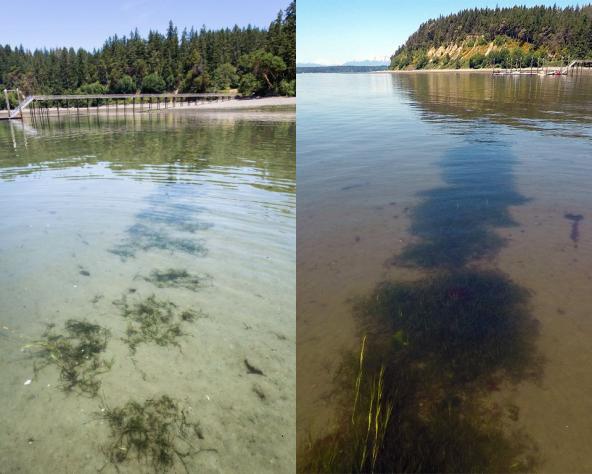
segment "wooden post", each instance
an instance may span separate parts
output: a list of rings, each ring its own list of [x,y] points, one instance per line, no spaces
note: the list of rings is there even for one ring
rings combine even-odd
[[[133,106],[133,112],[135,115],[135,99],[136,101],[135,97],[132,98]]]
[[[6,103],[8,114],[9,119],[10,117],[11,112],[10,109],[10,104],[8,94],[8,90],[6,89],[4,89],[4,92]]]
[[[20,106],[21,100],[20,96],[20,92],[19,88],[16,88],[17,97],[17,101],[19,104]],[[20,111],[19,109],[21,120],[23,117],[23,112],[21,108]]]

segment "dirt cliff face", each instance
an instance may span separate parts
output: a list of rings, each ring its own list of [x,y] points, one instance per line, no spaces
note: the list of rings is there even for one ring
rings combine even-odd
[[[480,67],[491,66],[495,64],[509,68],[509,64],[499,64],[504,61],[499,59],[500,54],[507,57],[506,62],[530,65],[531,61],[536,65],[536,57],[542,58],[547,56],[547,52],[542,50],[535,52],[533,45],[527,42],[520,42],[507,37],[499,37],[492,41],[487,41],[484,36],[474,35],[467,35],[464,39],[431,47],[426,50],[404,51],[392,57],[391,67],[398,69],[438,69]],[[471,64],[472,57],[476,59],[475,64]]]

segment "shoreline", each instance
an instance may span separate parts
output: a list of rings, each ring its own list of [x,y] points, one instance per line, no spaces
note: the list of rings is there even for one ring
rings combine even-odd
[[[401,70],[394,70],[378,71],[376,72],[391,73],[425,73],[436,72],[449,73],[453,72],[466,73],[484,73],[493,74],[494,71],[503,71],[506,69],[498,68],[484,68],[476,69],[466,68],[454,69],[447,68],[443,69],[423,69]],[[530,71],[530,68],[513,68],[512,71],[518,70],[519,71]],[[550,67],[544,69],[550,71],[555,71],[561,69],[558,67]]]
[[[287,106],[296,106],[296,97],[281,97],[267,97],[247,99],[233,99],[226,101],[197,104],[190,104],[186,106],[179,107],[177,110],[188,110],[192,109],[207,110],[227,110],[252,109]],[[169,109],[161,109],[155,111],[173,111],[177,109],[167,108]]]
[[[485,73],[492,74],[496,71],[522,71],[526,72],[535,71],[535,68],[512,68],[508,69],[500,68],[486,68],[474,69],[468,68],[452,69],[448,68],[442,69],[421,69],[399,70],[392,70],[374,71],[373,74],[379,74],[383,73],[394,74],[425,73],[429,73],[433,72],[440,73]],[[544,72],[551,72],[563,69],[565,67],[553,66],[542,68]],[[587,71],[578,70],[578,74],[583,73],[587,73]]]
[[[258,109],[267,109],[275,107],[296,107],[296,97],[276,97],[269,97],[242,99],[233,99],[216,102],[209,102],[195,104],[179,103],[176,107],[160,108],[156,108],[155,103],[150,109],[145,106],[143,109],[137,106],[135,112],[131,108],[129,104],[125,107],[122,105],[115,106],[114,104],[90,107],[87,112],[86,107],[80,107],[78,115],[94,115],[108,116],[141,114],[145,114],[167,112],[199,110],[208,111],[252,111]],[[44,117],[48,115],[52,117],[77,115],[77,108],[70,107],[69,109],[63,108],[58,109],[54,107],[43,110]],[[0,112],[0,120],[8,120],[8,114],[5,109]],[[24,114],[25,119],[31,118],[31,109],[25,109]]]

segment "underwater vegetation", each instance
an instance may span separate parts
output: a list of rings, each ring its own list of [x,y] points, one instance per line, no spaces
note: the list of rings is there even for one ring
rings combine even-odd
[[[129,321],[124,340],[134,354],[138,345],[144,343],[154,343],[160,346],[172,345],[180,348],[177,338],[186,335],[182,328],[182,322],[193,322],[198,319],[206,317],[203,312],[190,309],[180,311],[175,304],[169,301],[161,301],[152,295],[143,300],[133,303],[128,302],[126,296],[113,303],[121,307],[122,317]]]
[[[211,228],[213,224],[196,219],[197,215],[203,212],[206,208],[186,201],[195,199],[196,186],[178,183],[165,185],[159,192],[148,198],[148,202],[152,205],[148,209],[137,214],[136,218],[141,221],[150,224],[160,224],[172,227],[180,231],[192,233]]]
[[[572,226],[571,230],[570,237],[576,248],[579,240],[579,225],[581,220],[583,220],[583,215],[579,214],[566,213],[563,217],[572,222]]]
[[[211,223],[196,221],[191,218],[191,214],[184,211],[180,212],[175,208],[173,213],[168,209],[164,211],[151,210],[143,211],[137,214],[136,217],[140,221],[167,225],[175,227],[177,230],[190,233],[194,233],[199,231],[206,230],[212,227]]]
[[[176,269],[170,268],[166,270],[152,270],[148,277],[143,277],[144,280],[149,282],[160,288],[170,287],[173,288],[185,288],[194,291],[209,286],[211,283],[212,278],[208,275],[195,275],[190,273],[184,269]]]
[[[513,156],[507,152],[505,145],[495,143],[479,148],[471,145],[453,150],[442,159],[443,178],[447,186],[427,191],[421,194],[424,199],[412,213],[411,233],[419,238],[419,242],[406,247],[400,255],[394,259],[394,263],[424,267],[459,267],[474,259],[493,256],[504,244],[504,240],[494,232],[494,227],[510,227],[516,225],[509,213],[508,206],[526,203],[526,199],[514,189],[511,173],[511,166],[514,160]]]
[[[129,238],[124,243],[116,245],[110,252],[121,257],[124,260],[128,258],[135,257],[137,250],[147,251],[155,249],[172,251],[181,251],[196,256],[202,256],[206,255],[207,251],[201,239],[193,239],[174,237],[159,229],[157,230],[143,224],[135,224],[128,229]]]
[[[162,186],[158,192],[148,197],[147,201],[149,205],[146,209],[136,214],[137,223],[127,229],[127,238],[109,250],[112,254],[118,255],[122,261],[135,257],[138,251],[163,250],[174,252],[181,252],[196,256],[205,256],[207,252],[202,239],[195,238],[194,234],[200,231],[209,229],[213,224],[196,219],[196,216],[205,209],[192,203],[183,202],[187,200],[194,200],[195,186],[176,183]]]
[[[149,399],[142,403],[134,401],[129,401],[121,407],[113,408],[105,405],[104,410],[97,415],[107,422],[111,431],[111,442],[103,449],[109,460],[119,470],[119,466],[129,462],[132,457],[138,462],[147,464],[157,473],[169,471],[177,461],[182,464],[186,472],[190,471],[184,459],[203,451],[217,451],[213,449],[196,449],[197,444],[205,438],[198,422],[190,421],[186,408],[181,407],[179,403],[168,396],[164,395],[156,399]]]
[[[357,300],[353,310],[364,336],[360,354],[346,356],[336,378],[342,387],[340,403],[339,428],[323,438],[310,442],[299,463],[299,471],[307,473],[440,472],[532,472],[537,463],[536,447],[530,438],[514,426],[519,417],[518,406],[502,407],[488,396],[502,383],[511,384],[527,378],[537,380],[542,370],[542,360],[535,347],[538,325],[529,308],[529,293],[500,271],[479,269],[472,265],[476,259],[495,256],[505,242],[495,232],[496,227],[516,225],[509,214],[509,206],[522,204],[527,200],[514,190],[511,171],[514,158],[496,138],[480,140],[480,144],[457,148],[445,155],[441,163],[444,186],[422,193],[424,199],[411,215],[411,233],[418,238],[393,259],[394,264],[422,267],[429,270],[427,276],[411,282],[389,281],[379,284],[369,296]]]
[[[367,324],[366,328],[371,335],[375,327],[379,328],[373,338],[388,337],[389,352],[395,359],[420,363],[426,372],[437,372],[451,383],[468,383],[482,377],[488,377],[496,371],[501,371],[515,379],[521,378],[536,365],[533,358],[535,337],[538,329],[537,321],[530,315],[528,305],[528,292],[514,283],[501,272],[464,269],[434,275],[415,282],[387,282],[379,285],[372,295],[358,302],[356,312]]]
[[[536,449],[527,435],[505,426],[517,420],[515,411],[510,410],[506,420],[502,407],[484,400],[485,385],[453,375],[446,364],[442,367],[440,359],[433,360],[429,347],[424,348],[425,356],[416,358],[406,351],[411,342],[396,332],[390,332],[381,341],[369,348],[365,337],[358,359],[351,355],[345,360],[338,377],[346,394],[339,429],[324,438],[309,443],[305,458],[299,465],[299,471],[305,473],[445,472],[450,473],[479,472],[531,472],[536,465]],[[517,358],[516,367],[508,362],[502,372],[488,373],[498,379],[507,371],[511,374],[525,369],[522,358]],[[472,365],[476,361],[467,359],[465,364]],[[465,368],[462,372],[474,372]]]
[[[25,347],[34,350],[33,357],[41,361],[34,366],[35,374],[49,365],[56,365],[60,370],[60,386],[65,391],[75,391],[85,395],[93,397],[97,395],[102,382],[96,377],[110,370],[113,362],[102,359],[101,354],[105,351],[110,335],[110,331],[98,325],[84,321],[68,320],[65,324],[65,334],[59,334],[55,332],[53,324],[48,325],[47,329],[43,334],[43,339],[33,342]]]

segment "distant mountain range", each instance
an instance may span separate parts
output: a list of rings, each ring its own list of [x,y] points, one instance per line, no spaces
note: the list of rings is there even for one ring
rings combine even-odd
[[[325,67],[327,66],[322,64],[316,63],[308,63],[304,62],[306,63],[297,63],[296,66],[299,67],[307,68],[312,67]]]
[[[302,73],[363,73],[368,72],[383,71],[387,69],[388,65],[382,65],[370,66],[366,65],[362,66],[354,65],[326,66],[303,66],[297,65],[296,70],[297,74]]]
[[[350,61],[343,64],[343,66],[384,66],[389,65],[390,61],[386,58],[382,58],[384,59],[375,59],[355,61]]]
[[[377,66],[385,66],[389,65],[389,58],[386,57],[382,58],[378,58],[362,60],[355,60],[346,62],[342,64],[323,64],[306,62],[302,63],[297,63],[296,66],[302,68],[318,68],[331,67],[354,66],[372,67]]]

